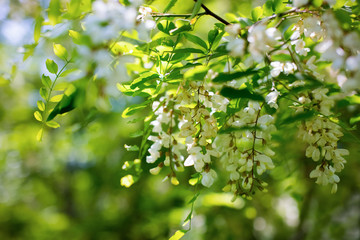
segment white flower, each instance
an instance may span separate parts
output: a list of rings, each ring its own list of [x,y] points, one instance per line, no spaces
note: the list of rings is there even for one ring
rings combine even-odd
[[[277,103],[277,99],[280,94],[277,90],[275,90],[271,92],[265,97],[265,100],[270,107],[277,109],[278,107]]]
[[[293,3],[294,7],[300,7],[305,5],[308,4],[309,0],[293,0]]]
[[[230,41],[229,42],[226,47],[226,48],[230,53],[231,56],[236,57],[242,57],[244,55],[245,49],[245,41],[243,39],[239,38],[238,38]]]
[[[296,64],[291,62],[282,63],[277,61],[273,62],[271,62],[271,66],[274,68],[270,71],[272,77],[277,77],[282,72],[284,72],[286,75],[294,73],[295,70],[297,70]]]
[[[205,171],[200,174],[202,174],[202,178],[201,181],[202,185],[207,186],[205,187],[210,187],[214,182],[217,177],[217,176],[216,172],[212,169],[211,169],[207,172]]]
[[[229,33],[230,37],[235,38],[239,35],[241,28],[240,24],[229,24],[231,25],[226,25],[225,27],[225,31]]]
[[[277,61],[273,62],[272,61],[270,65],[274,68],[270,71],[272,77],[276,77],[280,75],[280,74],[283,70],[283,64],[281,62]]]
[[[273,27],[267,29],[265,25],[263,24],[256,24],[258,25],[253,25],[249,30],[249,34],[248,38],[249,44],[249,53],[250,51],[254,60],[259,62],[262,61],[265,53],[270,50],[270,48],[275,46],[280,42],[278,42],[281,38],[281,34],[279,30],[278,29]]]

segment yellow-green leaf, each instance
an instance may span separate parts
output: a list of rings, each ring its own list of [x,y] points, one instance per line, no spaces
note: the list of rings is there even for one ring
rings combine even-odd
[[[50,102],[57,102],[61,101],[62,97],[63,99],[63,94],[58,94],[60,95],[56,95],[52,97],[51,96]]]
[[[53,60],[49,59],[47,59],[46,62],[46,66],[47,70],[51,73],[56,74],[58,70],[58,66]]]
[[[42,141],[43,133],[43,128],[41,128],[38,132],[36,138],[37,141],[40,142]]]
[[[34,115],[35,119],[41,122],[42,122],[42,116],[40,112],[39,111],[35,111],[37,112],[34,112]]]
[[[50,77],[47,76],[43,74],[41,80],[43,84],[46,88],[51,88],[52,82],[50,78]]]
[[[55,54],[55,55],[64,60],[66,60],[68,55],[67,50],[60,44],[54,44],[53,46],[53,50]]]
[[[70,83],[66,82],[64,82],[56,84],[54,88],[52,89],[55,91],[63,91],[68,88],[68,87]]]
[[[46,125],[51,128],[59,128],[60,126],[60,124],[53,120],[51,121],[46,122]]]
[[[48,93],[46,88],[42,87],[41,87],[39,91],[40,95],[43,99],[47,99]]]
[[[42,111],[46,110],[45,109],[45,105],[44,102],[40,101],[37,101],[37,105],[39,110]]]
[[[41,16],[40,16],[35,20],[34,35],[34,39],[35,43],[38,43],[39,40],[41,35],[41,30],[42,24],[44,20],[45,19]]]
[[[173,236],[170,236],[172,237],[168,240],[178,240],[182,238],[185,234],[186,232],[183,230],[178,230],[178,232],[177,230]]]

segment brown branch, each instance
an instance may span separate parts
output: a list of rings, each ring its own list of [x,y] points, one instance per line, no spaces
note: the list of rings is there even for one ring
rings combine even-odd
[[[230,25],[230,23],[224,19],[222,18],[218,15],[213,12],[203,4],[201,4],[201,7],[205,10],[205,14],[208,15],[209,15],[213,17],[219,21],[225,24],[226,25]],[[193,0],[196,2],[197,2],[197,0]]]

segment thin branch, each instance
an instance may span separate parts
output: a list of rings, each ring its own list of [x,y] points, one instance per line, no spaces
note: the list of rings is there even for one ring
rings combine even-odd
[[[174,17],[179,17],[188,18],[192,16],[192,14],[176,14],[160,13],[155,12],[150,14],[152,15],[150,16],[155,17],[160,17],[158,18],[165,17],[163,18],[169,17],[167,18]],[[196,16],[208,15],[207,14],[206,12],[201,12],[203,13],[198,13]]]
[[[201,6],[205,11],[206,15],[209,15],[213,17],[219,21],[225,24],[226,25],[230,25],[230,23],[224,19],[222,18],[218,15],[213,12],[203,4],[201,4]],[[193,0],[196,2],[197,2],[197,0]]]

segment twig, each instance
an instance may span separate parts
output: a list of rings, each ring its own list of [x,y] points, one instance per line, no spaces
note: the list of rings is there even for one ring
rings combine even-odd
[[[165,17],[179,17],[188,18],[192,16],[192,14],[176,14],[160,13],[154,12],[150,14],[152,15],[150,16],[155,17],[159,17],[159,18],[163,17],[167,18]],[[201,12],[203,13],[198,13],[196,16],[208,15],[207,14],[206,12]]]
[[[225,24],[226,25],[230,25],[230,23],[224,19],[222,18],[218,15],[213,12],[203,4],[201,4],[201,7],[205,10],[205,14],[208,15],[209,15],[213,17],[219,21]],[[197,0],[193,0],[196,2],[197,2]]]

